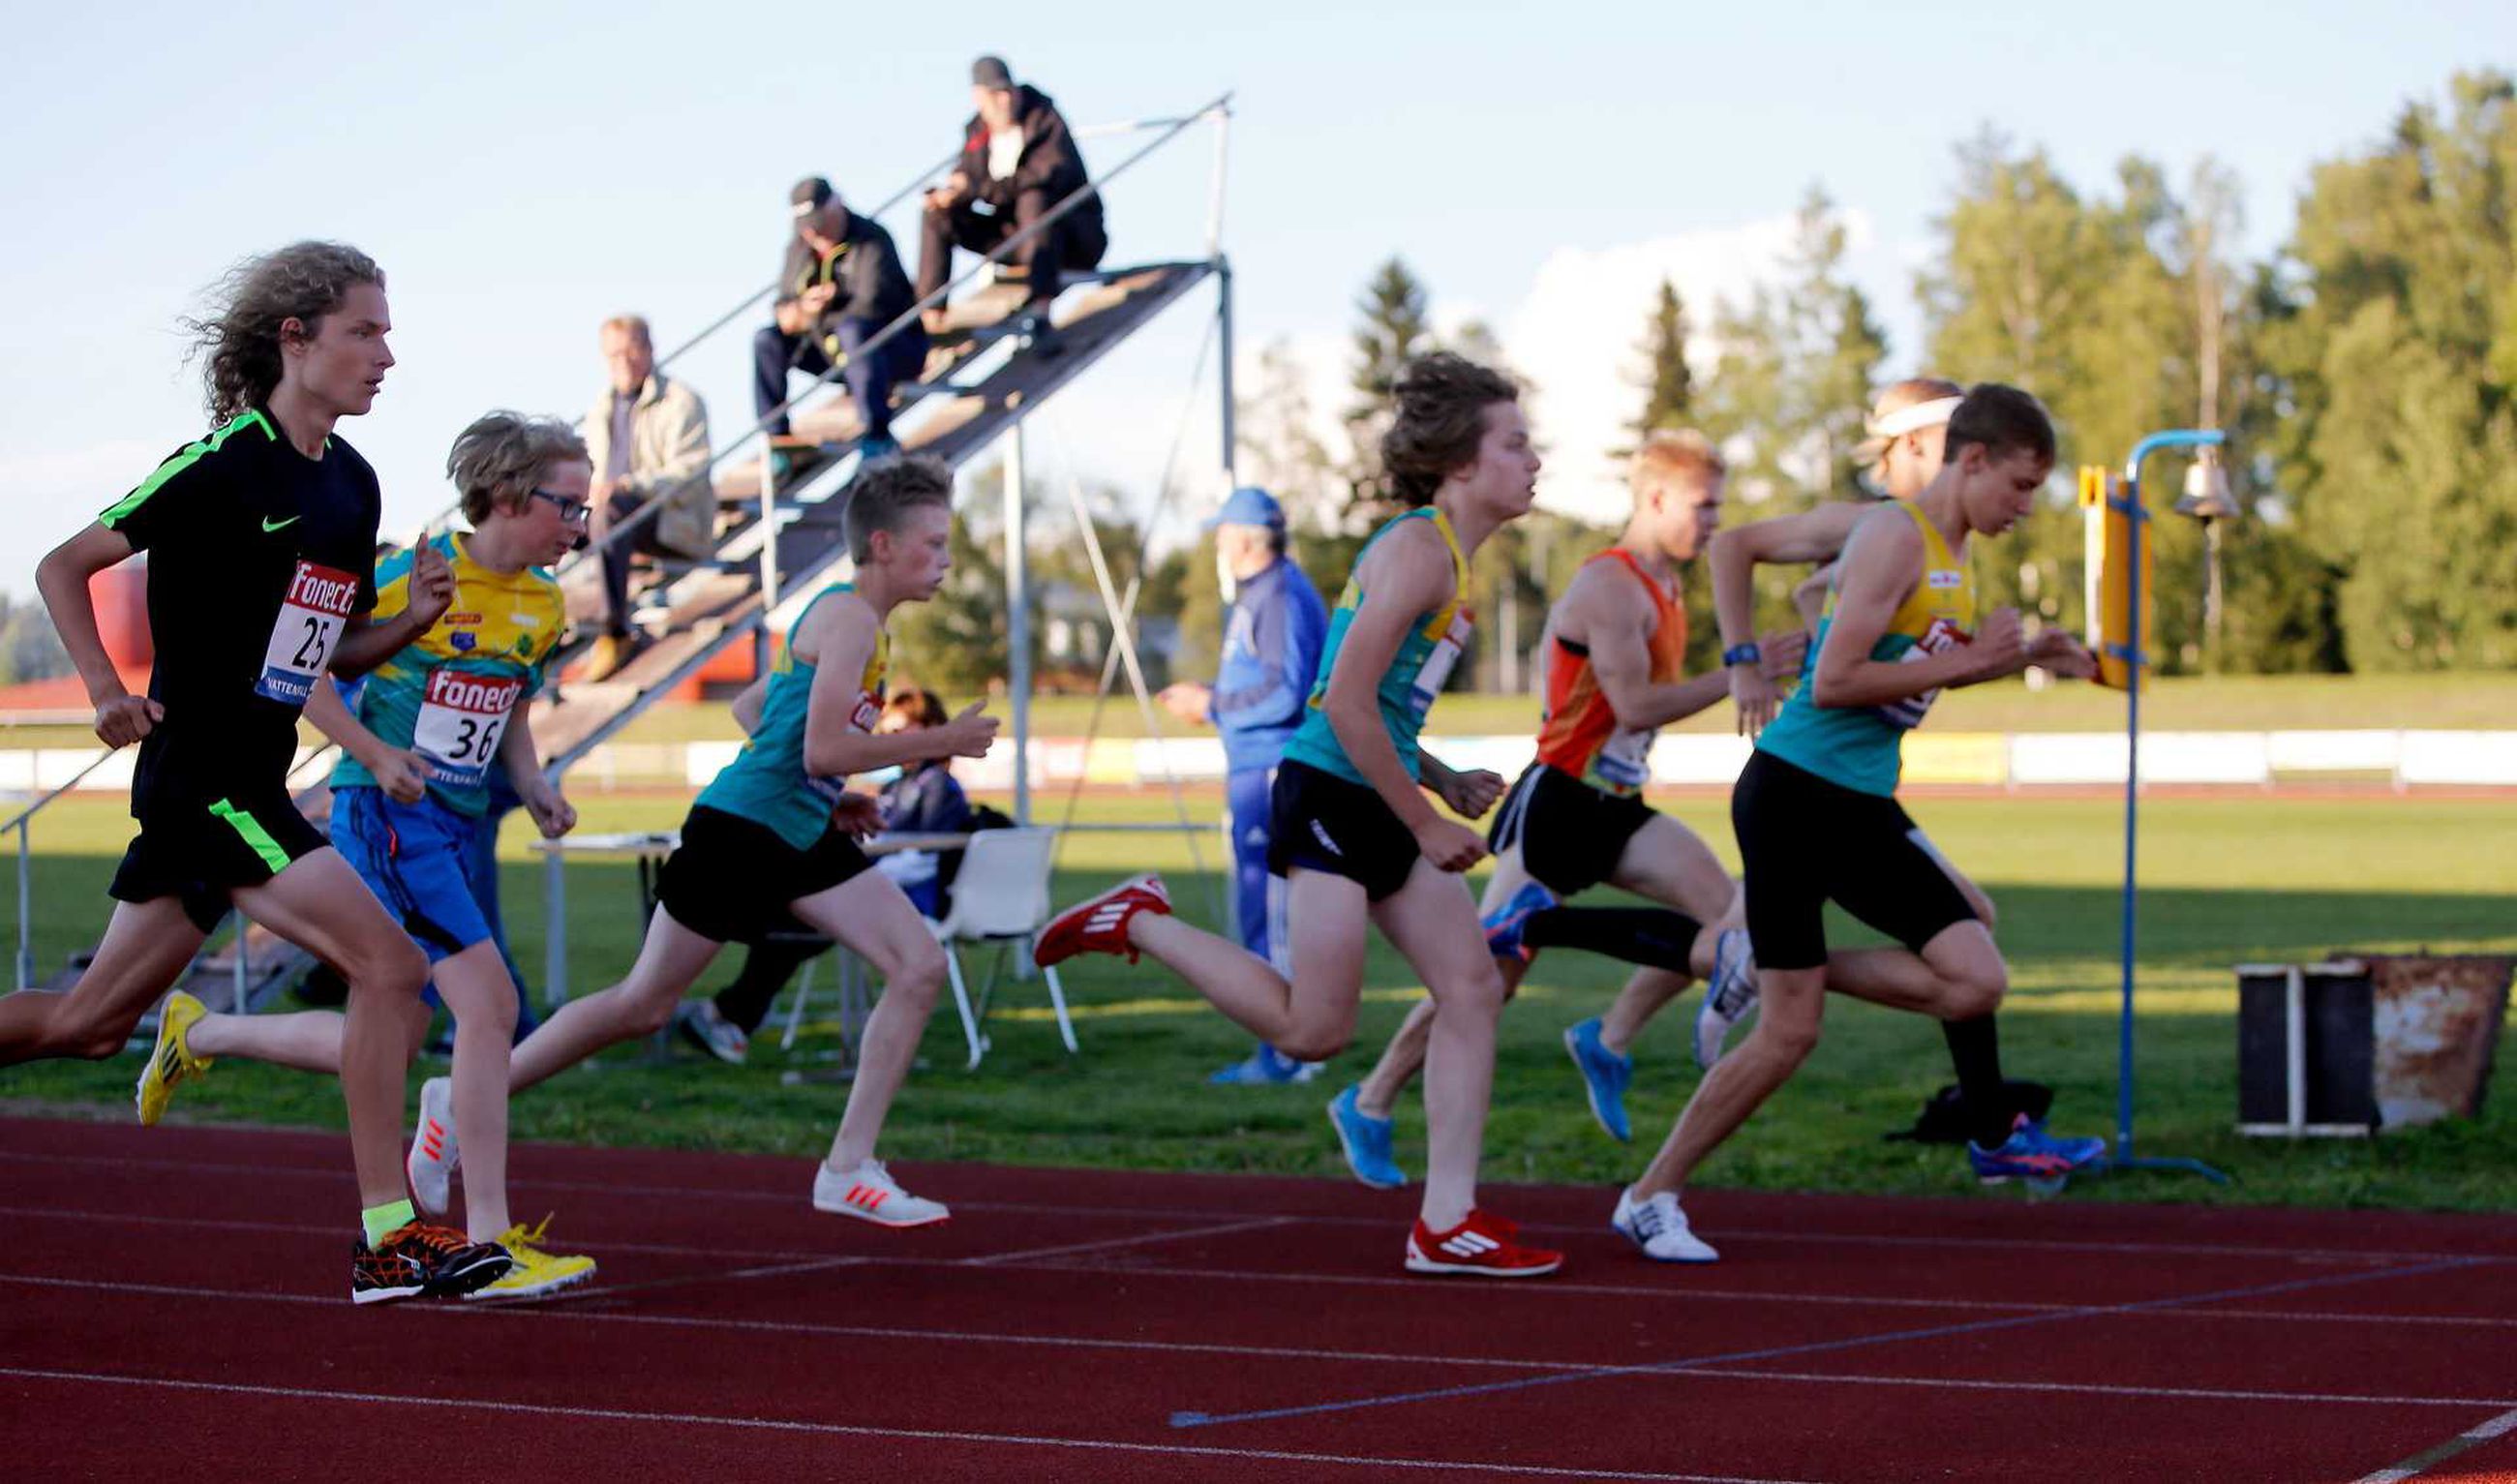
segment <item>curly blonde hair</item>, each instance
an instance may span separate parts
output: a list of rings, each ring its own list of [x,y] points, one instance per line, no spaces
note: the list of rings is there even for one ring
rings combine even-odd
[[[211,288],[209,314],[182,321],[193,340],[192,355],[204,360],[205,406],[213,423],[224,423],[248,410],[266,405],[280,380],[285,320],[298,319],[310,337],[320,318],[337,310],[352,287],[363,282],[384,287],[384,274],[371,258],[345,243],[308,240],[236,263]]]
[[[1393,388],[1397,415],[1381,442],[1382,460],[1395,494],[1413,508],[1430,503],[1445,479],[1475,459],[1485,432],[1483,412],[1490,404],[1518,402],[1519,387],[1509,375],[1449,352],[1435,352],[1408,363]]]
[[[570,462],[589,462],[588,450],[578,434],[565,421],[501,409],[486,413],[467,426],[454,442],[447,461],[447,473],[459,491],[463,516],[476,530],[494,510],[520,511],[555,466]]]

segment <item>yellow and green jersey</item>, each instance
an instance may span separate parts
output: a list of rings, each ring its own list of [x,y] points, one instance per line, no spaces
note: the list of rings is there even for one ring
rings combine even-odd
[[[1813,686],[1805,681],[1787,697],[1778,715],[1759,736],[1757,748],[1846,787],[1878,795],[1893,795],[1900,775],[1902,735],[1922,722],[1939,690],[1875,706],[1821,707],[1812,700]],[[1914,522],[1925,542],[1925,566],[1919,581],[1899,606],[1870,653],[1873,660],[1918,660],[1970,642],[1978,615],[1972,570],[1948,545],[1937,528],[1909,501],[1893,506]],[[1831,594],[1811,645],[1812,666],[1830,629],[1837,598]]]
[[[512,712],[540,691],[550,657],[560,647],[567,618],[557,580],[539,568],[498,572],[473,561],[464,535],[448,531],[428,542],[448,559],[456,581],[453,601],[435,625],[371,672],[358,700],[359,720],[389,744],[417,751],[427,764],[431,796],[456,813],[476,818],[487,812],[489,771],[498,763],[498,746]],[[414,552],[401,552],[378,564],[376,621],[389,619],[406,608]],[[375,785],[371,772],[346,756],[331,775],[333,787]]]
[[[1410,778],[1421,780],[1419,738],[1427,715],[1469,640],[1472,626],[1465,606],[1469,585],[1468,563],[1448,520],[1437,508],[1427,506],[1408,511],[1380,527],[1356,557],[1357,571],[1375,543],[1408,521],[1429,521],[1442,537],[1454,567],[1454,593],[1445,604],[1417,616],[1377,687],[1380,715],[1390,742]],[[1359,577],[1349,577],[1331,618],[1315,678],[1301,721],[1283,755],[1358,784],[1367,783],[1340,743],[1324,708],[1327,689],[1341,647],[1365,597]]]

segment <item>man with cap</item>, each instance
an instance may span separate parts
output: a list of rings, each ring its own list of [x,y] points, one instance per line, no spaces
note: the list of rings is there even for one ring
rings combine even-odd
[[[1228,824],[1235,853],[1233,905],[1239,939],[1251,953],[1288,972],[1291,948],[1284,935],[1283,883],[1269,873],[1270,799],[1277,762],[1301,720],[1325,644],[1328,613],[1317,589],[1287,555],[1287,522],[1281,504],[1262,488],[1235,488],[1208,526],[1216,534],[1217,572],[1225,596],[1224,636],[1214,686],[1183,681],[1167,688],[1159,698],[1175,716],[1217,727],[1226,752]],[[1317,1070],[1262,1043],[1246,1059],[1213,1075],[1218,1084],[1262,1084],[1305,1081]]]
[[[1089,179],[1066,120],[1048,96],[1029,84],[1016,85],[1004,61],[983,55],[972,64],[971,89],[976,111],[966,123],[961,152],[944,186],[925,192],[918,286],[921,299],[948,283],[954,247],[986,254],[1039,220]],[[1014,249],[1007,263],[1024,274],[1028,299],[1015,328],[1045,351],[1050,348],[1048,309],[1057,293],[1060,270],[1088,271],[1099,265],[1108,241],[1101,198],[1096,191],[1078,202],[1046,230]],[[941,306],[928,310],[927,328],[942,329]]]
[[[917,300],[889,234],[876,222],[852,214],[826,179],[809,176],[790,190],[793,230],[780,274],[774,325],[763,327],[754,338],[754,406],[773,436],[789,432],[789,418],[778,410],[787,399],[789,369],[820,375],[838,366],[861,418],[863,455],[869,460],[900,451],[890,433],[889,394],[895,381],[914,380],[922,367],[928,344],[923,328],[914,320],[871,352],[864,350],[882,328],[911,309]]]

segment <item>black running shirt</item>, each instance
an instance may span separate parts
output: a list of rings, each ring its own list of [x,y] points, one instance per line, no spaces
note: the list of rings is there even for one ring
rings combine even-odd
[[[374,609],[373,557],[380,518],[380,487],[368,463],[337,436],[327,440],[320,459],[309,459],[285,440],[268,413],[256,408],[172,455],[127,496],[102,513],[98,522],[148,554],[147,605],[155,657],[148,695],[163,706],[164,716],[141,744],[133,786],[133,814],[279,788],[296,751],[298,714],[351,617]]]

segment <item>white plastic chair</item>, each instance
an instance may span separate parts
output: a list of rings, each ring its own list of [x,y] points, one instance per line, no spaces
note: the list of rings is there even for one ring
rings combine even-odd
[[[989,1044],[980,1028],[994,988],[1015,947],[1023,947],[1025,956],[1017,965],[1017,978],[1030,968],[1028,946],[1050,915],[1049,885],[1054,831],[1042,828],[1001,828],[973,833],[951,890],[952,903],[945,916],[930,925],[947,954],[948,973],[965,1032],[969,1053],[967,1070],[978,1067]],[[967,989],[958,948],[964,943],[996,943],[998,954],[974,1002]],[[1056,969],[1042,968],[1065,1049],[1074,1054],[1078,1045]]]

